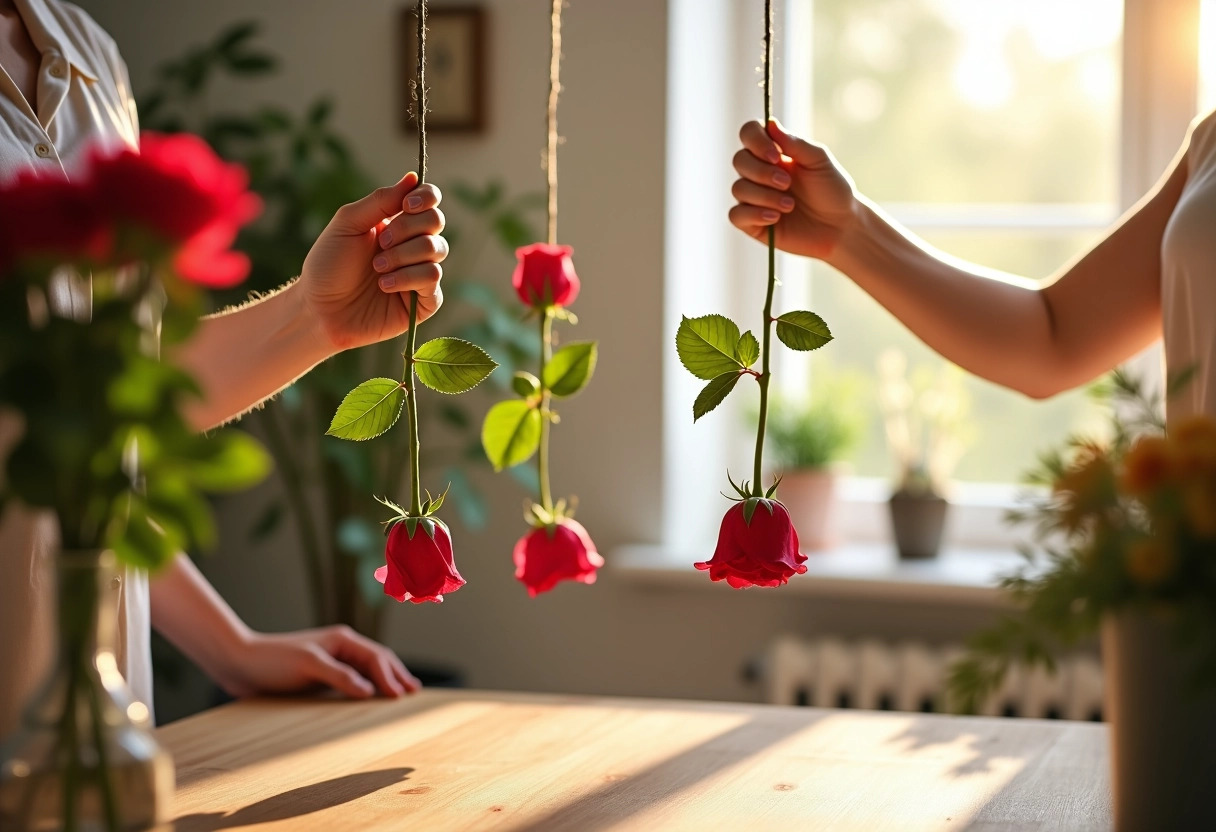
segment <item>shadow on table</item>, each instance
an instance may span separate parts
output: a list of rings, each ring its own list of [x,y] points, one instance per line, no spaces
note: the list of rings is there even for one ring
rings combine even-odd
[[[744,723],[626,779],[597,790],[527,825],[513,828],[513,832],[557,832],[562,829],[589,832],[610,828],[643,811],[653,804],[671,800],[671,796],[725,769],[729,768],[802,731],[829,715],[825,712],[811,712],[792,720],[789,710],[770,713],[756,713]],[[788,784],[776,783],[773,787],[779,791],[791,788]]]
[[[179,832],[208,832],[296,818],[354,801],[407,779],[413,768],[401,767],[351,774],[293,789],[256,802],[231,813],[205,813],[182,816],[176,819],[174,828]]]

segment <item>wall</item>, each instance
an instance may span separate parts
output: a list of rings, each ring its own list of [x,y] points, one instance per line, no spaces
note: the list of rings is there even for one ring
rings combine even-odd
[[[575,0],[566,13],[563,113],[561,238],[574,246],[585,289],[578,303],[579,336],[600,338],[602,358],[592,387],[567,405],[555,441],[557,490],[581,496],[580,516],[606,555],[622,543],[659,542],[664,521],[662,502],[662,379],[665,198],[667,3],[659,0]],[[494,507],[488,530],[457,538],[457,558],[469,584],[442,604],[394,608],[385,639],[407,656],[460,663],[478,687],[735,699],[755,698],[739,672],[747,658],[777,632],[829,628],[847,633],[897,625],[901,632],[940,636],[976,619],[948,609],[869,607],[716,587],[686,591],[640,587],[605,568],[596,587],[566,586],[533,601],[512,578],[509,549],[521,530],[522,493],[511,480],[482,477]],[[234,104],[264,100],[298,108],[322,91],[338,98],[337,124],[353,139],[359,156],[388,183],[414,164],[414,144],[398,127],[397,39],[401,0],[293,0],[212,0],[201,4],[155,0],[78,0],[113,34],[127,60],[137,92],[158,62],[206,39],[232,19],[262,18],[268,46],[286,57],[283,73],[254,87],[220,91]],[[431,158],[434,181],[503,179],[512,190],[540,189],[547,48],[546,8],[544,0],[490,0],[491,129],[481,138],[435,137]],[[202,565],[240,614],[257,627],[281,629],[308,624],[301,583],[291,568],[293,542],[286,534],[255,552],[242,542],[253,511],[265,497],[265,490],[224,504],[225,545]],[[707,236],[731,234],[724,214]],[[487,278],[506,281],[510,263],[504,262]],[[729,153],[714,174],[729,180]]]

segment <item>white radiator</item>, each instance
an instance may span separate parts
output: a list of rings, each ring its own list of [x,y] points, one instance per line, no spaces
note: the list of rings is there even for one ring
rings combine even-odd
[[[764,701],[772,704],[930,712],[944,710],[946,680],[950,666],[964,652],[960,646],[933,646],[913,641],[890,643],[874,640],[849,641],[827,637],[814,640],[785,637],[773,641],[752,670],[762,686]],[[1102,672],[1097,658],[1079,653],[1059,661],[1054,676],[1039,668],[1029,672],[1015,664],[1002,687],[980,708],[983,715],[1100,720],[1102,711]]]

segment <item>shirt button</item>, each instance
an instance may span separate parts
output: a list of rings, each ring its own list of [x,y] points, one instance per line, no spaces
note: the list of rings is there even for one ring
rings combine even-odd
[[[61,78],[65,75],[64,70],[62,66],[56,64],[50,68],[50,74],[54,77]]]
[[[114,590],[118,590],[121,586],[121,577],[116,575],[112,577],[111,581],[111,585]]]
[[[37,155],[42,158],[46,158],[50,156],[52,152],[50,146],[44,143],[39,143],[34,148]]]

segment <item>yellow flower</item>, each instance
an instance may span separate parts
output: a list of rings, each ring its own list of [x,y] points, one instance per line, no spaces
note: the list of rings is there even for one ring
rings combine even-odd
[[[1124,458],[1123,470],[1120,477],[1120,485],[1125,492],[1137,496],[1144,496],[1152,493],[1169,480],[1174,471],[1175,465],[1173,449],[1165,437],[1146,435],[1137,439]]]
[[[1128,574],[1134,582],[1144,587],[1154,587],[1160,585],[1174,573],[1177,563],[1177,554],[1173,546],[1159,540],[1154,539],[1135,541],[1129,545],[1126,554],[1126,566]]]
[[[1187,479],[1204,476],[1216,476],[1216,422],[1206,416],[1194,416],[1171,428],[1169,436],[1175,451],[1177,466],[1181,475]]]

